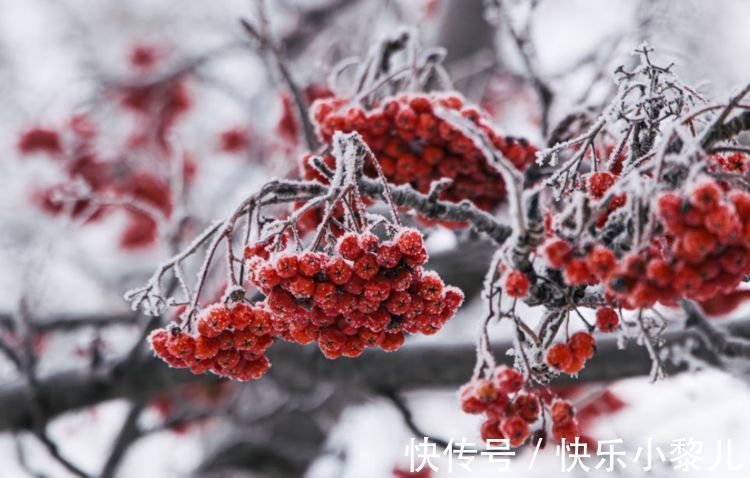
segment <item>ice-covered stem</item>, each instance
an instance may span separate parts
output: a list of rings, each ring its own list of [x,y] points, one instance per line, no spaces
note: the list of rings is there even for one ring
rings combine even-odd
[[[146,313],[157,315],[169,304],[168,299],[162,295],[161,284],[163,276],[169,271],[173,271],[183,290],[189,290],[180,273],[181,264],[207,243],[211,243],[198,276],[198,281],[195,292],[185,299],[190,303],[189,316],[197,306],[200,294],[207,277],[209,267],[220,244],[226,240],[228,248],[232,248],[233,233],[236,221],[250,210],[266,205],[295,202],[299,200],[299,195],[319,196],[326,193],[328,187],[316,182],[288,181],[276,180],[265,184],[259,192],[244,199],[225,220],[216,222],[204,230],[189,246],[160,265],[145,286],[131,290],[125,294],[125,298],[132,303],[133,309],[143,308]]]
[[[484,233],[500,245],[511,235],[512,229],[488,213],[484,212],[468,201],[457,203],[436,200],[434,196],[422,194],[408,185],[392,186],[382,181],[366,178],[362,173],[364,158],[371,153],[358,133],[338,137],[352,148],[340,151],[341,167],[333,175],[330,185],[309,181],[274,180],[264,185],[259,192],[246,197],[225,220],[216,222],[203,231],[189,246],[160,265],[145,286],[131,290],[125,296],[134,309],[143,308],[146,313],[156,315],[175,302],[161,291],[162,279],[167,272],[172,271],[186,296],[185,300],[189,306],[185,317],[191,317],[198,308],[200,296],[208,276],[209,268],[220,246],[226,244],[230,265],[234,262],[232,249],[234,241],[234,227],[240,218],[265,205],[298,202],[303,198],[311,202],[331,197],[336,202],[342,197],[341,192],[351,192],[379,198],[390,204],[394,212],[397,206],[412,209],[429,218],[469,223],[479,232]],[[182,263],[195,254],[206,244],[210,244],[198,274],[198,280],[192,293],[182,274]]]
[[[722,357],[729,358],[741,358],[750,359],[750,340],[743,338],[729,336],[726,332],[720,330],[710,323],[696,303],[686,299],[682,299],[681,305],[686,314],[686,327],[696,330],[701,335],[710,351]]]

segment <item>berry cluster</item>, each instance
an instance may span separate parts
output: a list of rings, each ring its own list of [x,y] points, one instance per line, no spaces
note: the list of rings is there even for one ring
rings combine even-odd
[[[560,443],[564,438],[568,442],[573,442],[576,438],[580,436],[580,427],[575,410],[571,403],[565,400],[559,399],[554,399],[549,407],[549,413],[552,423],[551,431],[553,440]]]
[[[568,404],[567,414],[564,418],[560,405],[568,403],[558,399],[554,401],[548,391],[541,390],[537,391],[525,390],[525,382],[523,374],[516,369],[500,366],[493,371],[490,378],[476,379],[466,384],[460,389],[459,396],[462,409],[466,414],[484,414],[484,420],[481,426],[481,435],[483,440],[498,439],[507,439],[511,447],[519,447],[530,437],[530,426],[537,422],[544,409],[550,414],[553,422],[552,433],[555,440],[559,442],[562,438],[571,439],[578,435],[578,425],[573,408]]]
[[[464,299],[459,289],[445,286],[437,274],[421,270],[428,258],[421,233],[413,229],[404,229],[391,241],[380,241],[375,235],[347,233],[338,241],[336,254],[330,255],[314,252],[276,254],[268,259],[265,251],[251,259],[249,279],[266,295],[275,333],[290,341],[302,344],[316,341],[326,357],[335,358],[340,356],[357,357],[365,347],[379,347],[387,351],[397,350],[404,342],[404,333],[434,334],[453,316]]]
[[[750,169],[750,160],[744,153],[732,153],[727,155],[721,154],[715,154],[710,156],[712,162],[708,164],[710,169],[716,171],[723,171],[733,173],[746,174]]]
[[[530,434],[529,425],[535,422],[539,417],[541,408],[539,401],[534,395],[527,393],[521,393],[524,387],[525,381],[522,373],[515,369],[502,366],[494,370],[491,378],[484,378],[475,380],[464,385],[459,391],[462,410],[466,413],[475,414],[484,414],[484,420],[481,427],[481,435],[483,440],[496,439],[508,439],[511,446],[517,447],[523,444]]]
[[[174,325],[156,330],[150,335],[149,340],[156,355],[172,367],[181,368],[188,368],[196,375],[210,371],[218,375],[244,381],[258,378],[265,374],[271,364],[263,353],[273,343],[271,313],[262,306],[250,306],[239,302],[229,309],[221,304],[215,304],[203,310],[199,316],[196,327],[196,334],[189,333]]]
[[[428,193],[433,181],[449,177],[453,182],[441,192],[441,199],[456,202],[468,199],[484,210],[491,210],[505,198],[505,187],[501,176],[477,147],[473,140],[452,124],[439,116],[435,110],[443,109],[464,118],[481,131],[520,171],[534,161],[536,149],[524,140],[504,137],[494,130],[488,117],[475,107],[466,105],[458,96],[419,95],[403,94],[384,101],[373,109],[367,110],[337,96],[315,102],[313,117],[323,142],[330,143],[334,131],[359,132],[374,153],[388,181],[394,184],[408,183],[421,192]],[[326,180],[307,161],[303,160],[303,174],[308,179]],[[374,167],[368,163],[365,173],[373,178],[376,174]],[[334,160],[330,155],[324,159],[332,168]]]
[[[695,182],[685,193],[669,192],[661,194],[656,202],[656,217],[659,227],[647,248],[632,252],[619,259],[613,251],[601,244],[590,246],[582,253],[575,251],[572,245],[559,238],[549,240],[542,249],[550,267],[561,270],[568,285],[589,285],[601,282],[606,284],[608,293],[626,308],[652,307],[656,302],[673,306],[683,297],[705,302],[716,295],[731,293],[750,269],[750,194],[741,190],[731,189],[710,178],[704,178]]]
[[[578,332],[569,337],[567,343],[557,343],[550,346],[547,350],[545,358],[547,364],[552,367],[564,373],[572,375],[577,373],[583,369],[587,360],[594,356],[595,348],[595,340],[593,336],[586,332]]]

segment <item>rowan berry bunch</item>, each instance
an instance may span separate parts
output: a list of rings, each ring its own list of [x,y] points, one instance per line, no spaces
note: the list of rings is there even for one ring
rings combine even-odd
[[[409,184],[422,193],[429,193],[434,182],[448,177],[452,182],[440,192],[440,198],[452,202],[469,200],[484,210],[491,210],[504,200],[506,192],[501,174],[477,145],[476,140],[450,118],[458,117],[482,135],[519,170],[523,170],[534,161],[536,149],[525,140],[502,135],[494,129],[488,116],[477,107],[465,104],[463,99],[455,94],[403,94],[377,101],[373,108],[367,109],[344,98],[336,97],[319,100],[313,105],[313,119],[322,140],[330,144],[334,131],[359,132],[375,155],[388,181],[394,184]],[[327,180],[309,161],[309,156],[302,161],[303,176],[308,179]],[[371,164],[365,167],[365,175],[375,177],[377,172]],[[330,156],[324,158],[328,166],[333,169],[334,158]]]
[[[270,366],[268,359],[264,354],[273,341],[271,313],[262,305],[248,305],[240,302],[229,307],[221,303],[216,303],[202,310],[197,319],[195,331],[183,330],[175,324],[153,331],[148,339],[155,354],[172,367],[189,369],[196,374],[211,372],[217,375],[243,381],[259,378],[264,375]]]
[[[742,174],[747,173],[750,168],[750,163],[746,154],[742,153],[733,153],[729,154],[715,154],[710,156],[711,161],[709,165],[710,170]]]
[[[463,300],[462,291],[445,285],[437,274],[421,270],[428,259],[421,233],[415,229],[403,228],[392,239],[384,242],[372,233],[348,233],[340,238],[334,252],[328,254],[312,251],[275,253],[269,256],[266,250],[253,247],[246,252],[250,259],[249,280],[267,295],[267,306],[272,313],[273,331],[288,341],[304,344],[316,341],[327,358],[358,357],[366,347],[379,347],[387,351],[395,351],[404,343],[405,333],[430,335],[435,333],[453,316]]]
[[[655,231],[647,247],[617,256],[613,250],[602,244],[589,245],[578,251],[571,243],[559,238],[548,241],[542,250],[550,267],[562,270],[565,282],[572,286],[603,283],[608,293],[622,306],[629,309],[651,307],[658,302],[667,305],[675,305],[682,297],[704,302],[718,294],[730,294],[750,270],[750,258],[748,246],[750,235],[750,194],[742,190],[723,185],[707,176],[691,184],[683,193],[677,191],[660,194],[654,205]]]
[[[524,374],[513,368],[501,366],[496,368],[485,378],[477,378],[462,386],[459,392],[459,396],[462,409],[465,413],[483,415],[481,430],[482,439],[486,441],[493,439],[507,439],[511,447],[518,447],[524,444],[531,434],[531,428],[541,420],[543,414],[548,414],[552,420],[551,432],[554,440],[559,441],[563,438],[572,439],[579,433],[575,412],[568,402],[557,399],[553,400],[550,392],[545,389],[526,389]],[[567,414],[563,417],[562,404],[568,404]]]
[[[576,374],[583,369],[587,360],[593,357],[595,350],[595,340],[593,336],[586,332],[576,332],[564,343],[558,343],[554,344],[547,349],[545,360],[548,365],[561,372],[571,375]]]

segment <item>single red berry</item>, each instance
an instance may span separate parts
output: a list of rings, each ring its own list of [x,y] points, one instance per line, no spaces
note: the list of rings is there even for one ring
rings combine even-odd
[[[301,274],[307,277],[313,277],[324,269],[328,258],[322,254],[311,252],[305,252],[298,258],[298,269]]]
[[[613,174],[607,171],[597,172],[591,173],[587,179],[586,184],[588,191],[594,199],[601,199],[609,188],[614,184],[616,178]]]
[[[619,322],[619,317],[616,311],[609,307],[601,307],[596,312],[596,325],[598,329],[603,332],[612,332],[617,329]]]
[[[713,179],[707,178],[703,178],[694,184],[690,196],[690,204],[701,211],[710,211],[717,205],[722,195],[722,191],[720,187]]]
[[[672,269],[667,262],[662,259],[656,258],[650,260],[647,266],[646,275],[648,279],[658,286],[665,287],[669,285],[672,279]]]
[[[540,410],[539,401],[533,395],[527,394],[518,394],[510,405],[510,413],[519,416],[529,423],[536,421],[539,416]]]
[[[203,310],[199,316],[197,323],[198,332],[202,335],[209,337],[216,337],[219,335],[231,325],[231,319],[228,311],[222,304],[216,304]]]
[[[500,429],[500,424],[499,420],[495,419],[488,419],[483,422],[480,429],[480,433],[483,440],[486,442],[490,440],[502,440],[506,438],[503,433]]]
[[[326,268],[326,274],[330,281],[337,285],[343,285],[350,280],[353,271],[351,266],[342,258],[335,258],[330,260]]]
[[[354,271],[357,276],[366,281],[370,280],[377,275],[379,268],[376,255],[368,253],[363,255],[354,262]]]
[[[568,344],[556,343],[549,347],[546,354],[545,360],[548,365],[558,370],[563,370],[569,367],[572,362],[574,357],[572,349]]]
[[[575,418],[575,411],[572,405],[567,400],[555,399],[550,408],[550,417],[554,424],[563,424],[572,422]]]
[[[509,444],[513,447],[517,447],[523,444],[528,437],[529,433],[529,428],[527,422],[522,418],[518,416],[512,416],[502,421],[501,430],[505,436],[509,439]]]
[[[288,279],[292,278],[296,276],[298,272],[298,256],[290,254],[280,256],[277,260],[276,267],[276,271],[279,277],[283,279]]]
[[[395,237],[396,244],[403,255],[412,256],[418,255],[420,253],[424,246],[423,238],[421,233],[415,229],[404,229]]]
[[[525,382],[524,375],[519,371],[514,368],[506,367],[500,367],[494,372],[495,382],[499,391],[504,394],[511,394],[519,392],[523,387]]]
[[[562,268],[566,261],[571,251],[570,245],[565,241],[561,239],[553,239],[545,244],[544,249],[544,253],[550,266],[551,267],[557,269]]]
[[[586,332],[577,332],[570,337],[568,344],[573,353],[574,356],[586,360],[590,358],[594,355],[595,344],[595,340],[593,336]]]
[[[594,275],[603,280],[607,280],[611,274],[615,269],[617,264],[617,260],[613,252],[607,247],[601,245],[597,245],[590,250],[586,259],[588,268]]]
[[[467,383],[460,388],[459,395],[462,409],[465,413],[472,414],[479,414],[484,412],[487,404],[476,396],[473,383]]]
[[[388,268],[393,268],[397,266],[402,257],[402,254],[397,245],[390,242],[387,242],[380,245],[377,255],[377,262],[381,267]]]
[[[309,298],[313,295],[315,288],[315,281],[309,277],[301,275],[294,277],[287,288],[296,298],[303,299]]]
[[[585,285],[592,282],[592,274],[585,259],[579,258],[574,258],[565,263],[564,274],[564,280],[570,285]]]
[[[530,285],[528,277],[523,273],[517,270],[513,270],[507,275],[504,286],[504,289],[508,296],[516,298],[522,298],[527,295]]]
[[[443,282],[437,274],[433,272],[427,272],[421,277],[419,284],[419,296],[426,301],[434,301],[440,298],[443,292],[444,288]]]
[[[347,233],[340,239],[339,239],[337,248],[340,254],[346,259],[354,261],[362,255],[363,251],[359,242],[359,235],[352,233]]]
[[[256,272],[254,276],[256,284],[262,289],[269,290],[278,285],[282,281],[275,268],[271,264],[265,263]]]
[[[253,308],[244,303],[236,303],[228,312],[230,325],[235,330],[243,330],[252,323],[255,314]]]
[[[195,354],[195,338],[185,332],[181,332],[175,335],[171,335],[168,339],[166,343],[167,348],[173,356],[187,359]]]
[[[164,329],[156,329],[150,334],[148,339],[151,346],[154,351],[159,357],[163,358],[172,354],[168,350],[167,346],[167,342],[169,338],[168,332]]]
[[[398,332],[396,333],[386,333],[381,343],[381,348],[385,351],[390,352],[398,350],[402,346],[405,341],[405,337],[403,333]]]

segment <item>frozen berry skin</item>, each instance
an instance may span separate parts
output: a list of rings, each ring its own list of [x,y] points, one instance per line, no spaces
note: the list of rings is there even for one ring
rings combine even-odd
[[[554,239],[549,241],[544,245],[543,252],[547,259],[548,263],[552,268],[559,269],[563,267],[572,249],[570,245],[565,241],[561,239]]]
[[[508,394],[517,393],[523,388],[525,381],[523,374],[518,369],[507,367],[500,367],[495,373],[495,382],[499,391],[502,393]]]
[[[589,359],[594,356],[595,346],[595,340],[593,336],[586,332],[577,332],[570,337],[569,341],[569,345],[575,357],[585,360]]]
[[[596,310],[596,326],[599,331],[607,333],[615,331],[619,325],[619,316],[615,310],[610,307],[602,307]]]
[[[563,370],[568,368],[574,360],[574,354],[571,348],[568,344],[558,343],[550,346],[546,353],[545,360],[548,365],[558,370]]]
[[[421,233],[415,229],[403,229],[396,238],[396,244],[403,255],[412,256],[418,255],[424,247],[424,241]]]
[[[502,421],[501,432],[509,439],[509,443],[511,447],[519,447],[525,442],[529,435],[529,428],[527,422],[522,418],[518,416],[512,416]]]
[[[530,286],[530,282],[527,276],[523,273],[517,270],[514,270],[509,273],[505,280],[504,289],[507,294],[511,297],[518,298],[522,298],[526,296]]]
[[[614,184],[616,177],[611,173],[607,171],[593,172],[588,176],[586,184],[589,194],[595,199],[601,199],[609,188]]]
[[[364,252],[364,251],[360,245],[359,235],[352,233],[348,233],[341,237],[339,240],[337,248],[342,257],[348,260],[353,261],[359,258]]]

